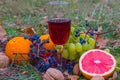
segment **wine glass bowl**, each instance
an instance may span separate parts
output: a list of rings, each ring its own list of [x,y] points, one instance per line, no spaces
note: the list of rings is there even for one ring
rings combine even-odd
[[[48,24],[49,32],[51,39],[52,40],[54,44],[59,45],[64,45],[67,41],[69,37],[70,31],[71,22],[70,17],[70,7],[69,2],[62,1],[58,0],[60,1],[51,1],[47,4],[49,4],[48,11]]]
[[[69,37],[70,31],[71,20],[66,18],[54,18],[56,19],[52,19],[48,21],[49,28],[49,32],[51,39],[52,40],[54,44],[59,45],[64,45],[67,41]]]

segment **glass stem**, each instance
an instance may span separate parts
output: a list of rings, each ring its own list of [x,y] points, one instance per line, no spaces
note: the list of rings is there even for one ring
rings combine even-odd
[[[60,45],[60,64],[62,67],[62,55],[63,49],[63,45]]]

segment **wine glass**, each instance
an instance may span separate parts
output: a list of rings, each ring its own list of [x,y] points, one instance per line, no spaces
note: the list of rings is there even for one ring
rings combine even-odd
[[[69,8],[70,10],[70,6],[69,2],[64,1],[60,1],[60,0],[58,1],[51,1],[47,4],[49,4],[48,13],[48,25],[50,37],[54,44],[57,45],[63,45],[67,42],[69,37],[71,24],[70,16],[70,12]],[[62,63],[62,57],[61,59],[62,52],[60,52],[60,59]]]

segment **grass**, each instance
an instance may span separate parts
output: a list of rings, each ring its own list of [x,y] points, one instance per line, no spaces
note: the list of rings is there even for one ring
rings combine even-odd
[[[33,27],[34,27],[36,32],[40,35],[44,33],[44,28],[47,28],[46,24],[43,23],[43,17],[47,15],[47,12],[46,12],[48,5],[46,5],[47,1],[48,0],[0,0],[5,4],[0,5],[0,23],[3,23],[2,27],[3,26],[7,32],[7,36],[16,36],[21,34],[21,29],[28,26]],[[70,14],[71,12],[72,26],[74,26],[76,28],[81,28],[79,27],[85,28],[85,18],[88,17],[89,19],[90,25],[95,28],[99,26],[101,26],[103,27],[103,31],[106,31],[110,29],[118,29],[117,25],[120,24],[120,1],[118,0],[109,0],[106,2],[104,2],[108,0],[105,0],[70,0],[66,0],[69,1],[71,4],[71,9]],[[19,73],[18,75],[19,75],[20,80],[31,80],[34,78],[35,78],[39,80],[42,78],[40,78],[28,67],[30,66],[23,65],[25,66],[20,68],[24,68],[27,71],[32,72],[29,78],[28,79],[24,77]],[[114,48],[110,46],[109,46],[111,50],[111,53],[115,53],[112,55],[119,56],[120,56],[119,53],[120,47]],[[115,33],[114,32],[107,34],[103,35],[104,37],[109,38],[112,40],[117,40],[120,38],[116,38],[114,37]],[[117,80],[119,80],[120,78],[119,76]],[[6,79],[9,80],[13,80],[11,79]]]
[[[26,70],[24,71],[29,71],[27,72],[31,75],[29,77],[25,79],[26,78],[22,76],[24,75],[19,74],[21,73],[18,74],[20,78],[20,80],[34,80],[32,79],[38,80],[42,80],[41,76],[36,70],[36,73],[34,69],[31,69],[30,65],[28,65],[25,64],[19,68]]]

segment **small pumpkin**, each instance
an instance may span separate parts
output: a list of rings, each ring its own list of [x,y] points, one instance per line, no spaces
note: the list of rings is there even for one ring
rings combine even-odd
[[[49,40],[49,42],[44,44],[44,47],[48,50],[53,50],[55,47],[55,45],[52,41],[49,34],[43,34],[45,35],[41,35],[40,38],[41,42],[43,40]]]
[[[2,52],[0,52],[0,68],[6,68],[8,66],[9,62],[9,58]]]
[[[31,42],[29,39],[25,39],[24,37],[20,36],[12,38],[9,42],[8,40],[8,44],[7,42],[5,49],[5,54],[9,57],[11,62],[13,61],[16,65],[17,64],[21,65],[23,61],[29,61],[29,57],[28,54],[30,50],[30,46]]]

